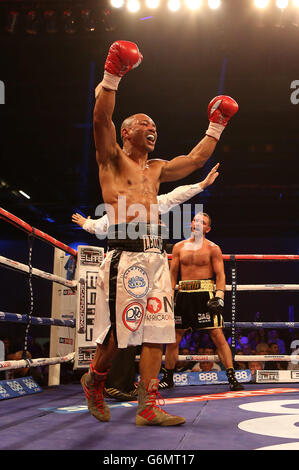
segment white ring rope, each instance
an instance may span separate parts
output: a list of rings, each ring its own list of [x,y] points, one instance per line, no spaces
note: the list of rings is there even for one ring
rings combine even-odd
[[[33,367],[43,366],[47,365],[51,365],[73,361],[75,356],[75,351],[65,356],[60,357],[48,358],[26,359],[18,360],[14,360],[10,361],[10,360],[0,362],[0,370],[9,370],[22,368]]]
[[[251,361],[281,361],[285,362],[292,361],[299,361],[299,355],[292,355],[235,355],[234,361],[238,362],[242,361],[246,362]],[[218,355],[179,355],[178,358],[179,361],[203,362],[220,362]],[[165,360],[165,356],[163,356],[161,360]]]
[[[299,290],[299,284],[262,284],[258,285],[237,285],[237,291],[271,291],[276,290],[295,291]],[[34,268],[32,268],[32,275],[43,278],[48,280],[54,282],[58,283],[70,288],[77,288],[78,282],[76,281],[70,281],[56,275]],[[0,265],[24,272],[25,273],[29,273],[29,266],[2,256],[0,256]],[[226,291],[232,291],[232,286],[230,285],[226,285]],[[176,289],[179,288],[177,284]]]
[[[235,355],[233,360],[237,362],[244,361],[244,362],[257,361],[267,362],[278,361],[286,362],[291,361],[299,361],[299,355],[292,354],[294,355],[246,355],[248,356],[242,355]],[[203,362],[220,362],[218,355],[178,355],[178,361]],[[136,360],[140,361],[140,356],[136,356]],[[165,361],[165,355],[162,356],[162,361]]]
[[[32,275],[43,278],[48,280],[54,282],[58,283],[70,288],[77,288],[77,281],[70,281],[65,279],[61,277],[32,267]],[[2,256],[0,256],[0,265],[24,272],[25,273],[29,273],[29,266]]]
[[[9,370],[21,368],[51,365],[73,361],[75,357],[75,352],[74,352],[62,357],[46,358],[30,359],[11,361],[9,360],[0,362],[0,370]],[[255,361],[267,362],[280,361],[284,362],[293,361],[299,362],[299,355],[254,355],[250,356],[236,355],[233,361],[242,361],[246,362]],[[218,355],[178,355],[178,361],[203,362],[220,362]],[[136,356],[136,360],[140,361],[140,356]],[[165,361],[165,356],[162,356],[162,361]]]
[[[259,291],[257,290],[264,291],[282,290],[289,291],[295,291],[299,290],[299,284],[262,284],[260,285],[237,285],[237,291]],[[227,285],[225,290],[230,291],[231,290],[231,286]]]
[[[292,355],[242,355],[236,355],[234,359],[236,361],[246,361],[244,362],[253,361],[266,361],[264,362],[271,361],[283,361],[281,362],[295,361],[299,362],[299,355]]]
[[[282,291],[280,290],[291,291],[295,291],[299,290],[299,284],[262,284],[256,285],[252,284],[254,285],[236,285],[237,291],[270,291],[277,290]],[[232,286],[230,285],[226,285],[226,291],[230,291],[232,290]],[[176,290],[178,290],[179,285],[176,285]]]

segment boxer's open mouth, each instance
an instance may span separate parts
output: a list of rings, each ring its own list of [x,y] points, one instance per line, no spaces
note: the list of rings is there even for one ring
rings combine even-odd
[[[150,134],[146,136],[147,140],[151,143],[154,143],[155,141],[155,136],[152,134]]]

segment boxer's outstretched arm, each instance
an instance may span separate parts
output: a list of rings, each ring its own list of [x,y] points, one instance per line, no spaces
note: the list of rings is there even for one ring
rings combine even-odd
[[[188,155],[180,156],[176,157],[169,161],[164,161],[162,168],[160,179],[161,182],[173,181],[178,180],[184,178],[196,170],[204,166],[213,153],[217,144],[217,140],[213,137],[205,136],[192,150]]]
[[[115,126],[112,121],[112,117],[115,105],[115,91],[104,89],[101,84],[97,87],[98,93],[94,109],[93,123],[94,125],[94,135],[96,150],[96,156],[98,164],[103,164],[117,154],[117,146]]]
[[[115,127],[112,121],[112,117],[115,105],[115,97],[118,86],[121,79],[127,72],[139,65],[143,58],[138,49],[137,45],[131,42],[125,41],[116,41],[109,49],[108,55],[105,63],[103,80],[96,88],[95,92],[96,98],[96,102],[94,110],[94,134],[98,164],[104,164],[117,155],[120,148],[117,143]]]
[[[238,111],[238,104],[230,97],[221,95],[216,97],[209,103],[208,110],[208,116],[210,123],[205,136],[191,151],[188,155],[177,157],[168,162],[164,162],[161,172],[160,179],[161,182],[172,181],[185,177],[199,168],[203,167],[214,151],[217,143],[230,118]]]

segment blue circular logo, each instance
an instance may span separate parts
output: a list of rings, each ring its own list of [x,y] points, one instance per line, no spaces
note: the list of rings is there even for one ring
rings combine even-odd
[[[137,265],[133,265],[124,272],[123,278],[123,282],[125,290],[132,296],[135,298],[139,298],[144,297],[147,293],[149,289],[149,280],[147,274],[143,268]]]

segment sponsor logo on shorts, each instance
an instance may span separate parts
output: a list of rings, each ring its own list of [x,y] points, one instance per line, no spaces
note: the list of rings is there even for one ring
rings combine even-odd
[[[147,301],[147,305],[146,308],[148,312],[153,313],[157,313],[161,310],[162,306],[162,303],[160,299],[156,297],[149,297]]]
[[[211,321],[211,317],[209,313],[198,313],[198,321],[201,322],[209,322]]]
[[[144,297],[147,293],[149,289],[149,280],[147,274],[143,268],[137,265],[133,265],[126,270],[123,276],[123,283],[126,290],[129,294],[136,298],[140,298]]]
[[[163,299],[160,300],[158,297],[152,297],[148,298],[148,301],[146,311],[146,320],[150,322],[156,322],[174,320],[173,309],[173,300],[167,297],[168,296],[163,296]]]
[[[144,314],[144,309],[142,305],[140,303],[136,302],[132,302],[127,306],[123,312],[123,316],[122,316],[125,327],[131,331],[137,331],[142,321]]]
[[[163,247],[162,238],[158,236],[148,235],[144,235],[143,238],[144,251],[147,252],[155,252],[159,253],[162,251]]]

